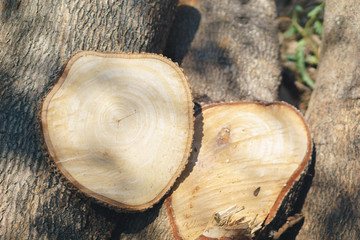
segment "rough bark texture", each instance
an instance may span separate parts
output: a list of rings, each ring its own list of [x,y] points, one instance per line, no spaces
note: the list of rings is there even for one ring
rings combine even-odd
[[[322,55],[316,86],[312,96],[307,114],[307,118],[312,131],[317,155],[314,180],[306,200],[304,208],[305,222],[297,239],[360,239],[360,193],[359,189],[360,183],[360,153],[359,146],[360,130],[359,126],[360,116],[360,22],[360,2],[355,0],[347,1],[340,1],[330,0],[326,1]]]
[[[194,100],[200,103],[208,103],[224,101],[249,100],[272,101],[277,98],[277,90],[280,78],[279,45],[277,37],[276,12],[274,1],[270,0],[225,0],[221,1],[213,0],[181,0],[170,36],[166,51],[169,57],[180,63],[189,79],[193,92]]]
[[[172,19],[177,1],[171,0],[117,1],[113,0],[105,1],[47,1],[43,0],[21,1],[1,0],[0,5],[0,191],[0,239],[104,239],[117,234],[117,225],[123,216],[96,204],[72,190],[61,179],[60,174],[53,172],[46,150],[41,150],[44,143],[40,130],[40,119],[38,115],[43,97],[55,83],[62,68],[71,55],[80,50],[93,50],[113,52],[138,52],[142,51],[161,52],[166,40],[169,26]],[[158,239],[162,237],[153,236]]]

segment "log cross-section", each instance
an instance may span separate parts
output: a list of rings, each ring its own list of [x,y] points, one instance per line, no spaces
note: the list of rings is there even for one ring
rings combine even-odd
[[[312,149],[310,133],[308,127],[300,113],[289,105],[281,102],[269,104],[245,102],[241,103],[229,103],[217,104],[206,107],[196,116],[193,149],[193,153],[189,161],[186,176],[175,191],[167,200],[168,213],[174,230],[174,236],[178,239],[190,240],[197,239],[252,239],[258,231],[274,221],[276,214],[283,203],[286,195],[292,188],[309,162]]]
[[[182,71],[177,65],[166,58],[156,54],[110,54],[91,52],[82,52],[72,57],[58,82],[44,100],[42,112],[43,131],[48,149],[57,166],[70,182],[87,194],[107,204],[126,210],[143,210],[150,207],[164,196],[185,167],[190,152],[193,132],[193,104],[187,80]]]

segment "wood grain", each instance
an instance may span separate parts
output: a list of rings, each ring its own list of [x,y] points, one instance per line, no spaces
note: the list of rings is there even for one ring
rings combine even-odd
[[[181,239],[195,239],[201,235],[211,238],[221,239],[222,233],[228,237],[238,237],[237,234],[250,238],[254,237],[254,233],[273,220],[284,198],[309,162],[312,147],[310,133],[308,128],[300,114],[286,103],[275,103],[267,106],[257,103],[243,102],[239,103],[211,105],[207,107],[196,117],[195,128],[201,128],[202,132],[195,130],[192,158],[189,160],[192,167],[185,179],[168,199],[175,225],[174,229]],[[224,230],[219,233],[219,229]]]
[[[77,54],[71,58],[62,76],[44,101],[42,112],[42,124],[46,143],[50,153],[57,166],[70,181],[82,191],[93,197],[110,205],[127,210],[144,210],[160,200],[173,184],[184,168],[190,153],[193,131],[193,103],[187,79],[178,65],[161,55],[149,54],[110,54],[84,51]]]

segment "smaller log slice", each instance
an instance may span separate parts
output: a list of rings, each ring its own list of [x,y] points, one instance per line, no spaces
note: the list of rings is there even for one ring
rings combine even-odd
[[[286,195],[299,179],[309,161],[312,150],[311,136],[308,127],[300,113],[290,105],[280,102],[268,104],[244,102],[242,103],[231,103],[217,104],[206,107],[196,116],[193,152],[189,162],[183,181],[167,200],[168,214],[174,230],[174,236],[178,239],[192,240],[197,239],[253,239],[259,231],[272,222]]]
[[[186,165],[190,152],[193,133],[193,103],[187,80],[181,69],[167,58],[154,54],[111,54],[91,52],[81,52],[71,58],[58,82],[44,100],[41,116],[45,140],[50,154],[57,166],[67,179],[83,192],[103,202],[124,210],[143,210],[150,207],[161,199],[171,187]]]

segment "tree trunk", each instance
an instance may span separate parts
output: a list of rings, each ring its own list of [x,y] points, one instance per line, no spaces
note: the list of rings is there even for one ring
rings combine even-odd
[[[355,0],[347,1],[340,1],[330,0],[326,2],[321,62],[314,92],[306,115],[311,128],[315,144],[316,156],[315,174],[312,186],[308,194],[304,207],[305,222],[297,239],[360,239],[360,194],[359,190],[360,182],[359,142],[360,130],[359,125],[360,117],[359,113],[360,107],[360,14],[360,2]]]
[[[175,61],[180,63],[189,79],[195,102],[206,103],[245,100],[274,101],[277,97],[277,90],[280,80],[279,44],[277,36],[276,13],[274,1],[270,0],[249,1],[229,0],[220,1],[214,0],[201,0],[195,1],[181,0],[167,46],[166,53]]]
[[[93,203],[66,185],[59,174],[53,171],[46,150],[42,150],[44,142],[41,132],[39,113],[43,97],[55,83],[62,68],[71,55],[80,50],[92,50],[112,52],[139,52],[143,51],[160,53],[163,49],[177,0],[115,1],[45,1],[41,0],[25,1],[15,1],[5,0],[0,2],[0,134],[0,203],[0,239],[104,239],[116,234],[116,225],[123,216]]]

